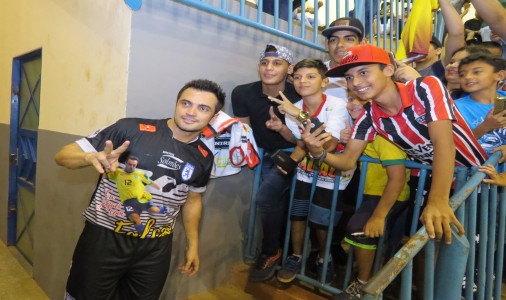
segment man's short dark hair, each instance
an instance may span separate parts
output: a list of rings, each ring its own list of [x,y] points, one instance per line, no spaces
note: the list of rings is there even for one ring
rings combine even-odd
[[[302,68],[315,68],[319,71],[317,72],[323,77],[321,78],[326,78],[325,74],[328,70],[327,66],[320,60],[318,59],[307,58],[300,61],[294,66],[293,73]]]
[[[125,162],[129,161],[127,160],[139,161],[138,157],[133,155],[129,155],[131,156],[128,156]]]
[[[487,49],[481,46],[477,45],[470,45],[472,46],[467,45],[469,46],[464,46],[457,49],[451,54],[451,57],[453,57],[456,53],[464,51],[468,52],[470,54],[480,53],[484,53],[491,54],[491,52]]]
[[[503,49],[500,43],[493,41],[484,41],[479,45],[487,49],[496,49],[500,51],[502,56],[503,52]]]
[[[226,94],[218,84],[212,81],[205,79],[197,79],[189,82],[184,85],[179,92],[177,96],[177,100],[179,100],[182,93],[187,89],[191,88],[202,91],[209,92],[215,95],[218,101],[218,103],[215,109],[215,114],[222,109],[225,103]]]

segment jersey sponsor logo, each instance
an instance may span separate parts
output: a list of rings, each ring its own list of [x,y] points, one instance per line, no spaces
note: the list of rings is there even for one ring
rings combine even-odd
[[[158,162],[157,161],[157,166],[163,168],[173,170],[180,170],[183,162],[184,161],[180,159],[176,157],[175,157],[173,153],[165,151],[163,151],[163,153]]]
[[[156,132],[156,126],[147,124],[139,124],[139,129],[140,131],[149,132]]]
[[[188,181],[191,177],[196,167],[188,162],[187,161],[182,171],[182,177],[183,181]]]
[[[354,54],[350,51],[349,51],[344,54],[342,59],[341,60],[341,64],[346,64],[351,63],[358,60],[359,58],[358,56]]]
[[[405,151],[407,155],[416,158],[421,161],[432,160],[433,156],[434,156],[432,144],[429,144],[425,145],[416,145],[411,149],[406,149]]]
[[[423,124],[425,123],[425,114],[424,114],[420,116],[415,118],[415,119],[418,123]]]
[[[134,223],[130,221],[123,220],[119,220],[115,222],[115,226],[114,230],[116,233],[125,234],[128,236],[143,238],[157,238],[166,236],[171,234],[173,230],[174,224],[173,220],[168,224],[160,225],[162,226],[158,226],[156,219],[150,218],[145,222],[145,227],[144,231],[140,234],[135,231],[130,231],[129,229]]]
[[[241,147],[237,146],[235,147],[233,147],[230,151],[230,161],[233,166],[240,166],[243,164],[245,157],[244,151],[243,151]]]
[[[227,149],[229,148],[230,140],[230,136],[221,137],[221,136],[219,137],[215,137],[214,144],[215,149]]]
[[[206,151],[203,147],[200,146],[202,145],[198,145],[198,148],[200,152],[201,152],[204,157],[207,157],[209,153],[208,153],[207,149]]]

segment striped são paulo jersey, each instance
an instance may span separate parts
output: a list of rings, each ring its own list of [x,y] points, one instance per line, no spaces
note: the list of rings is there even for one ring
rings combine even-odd
[[[370,141],[374,140],[375,136],[379,134],[398,145],[402,149],[412,158],[424,164],[432,164],[433,158],[433,146],[429,136],[428,123],[439,120],[452,120],[453,136],[456,149],[455,164],[459,166],[475,166],[483,164],[487,157],[484,151],[477,141],[468,125],[455,107],[453,100],[439,79],[432,76],[418,78],[405,84],[396,83],[402,102],[402,107],[397,115],[387,115],[374,101],[365,105],[363,113],[358,117],[352,131],[351,138]]]

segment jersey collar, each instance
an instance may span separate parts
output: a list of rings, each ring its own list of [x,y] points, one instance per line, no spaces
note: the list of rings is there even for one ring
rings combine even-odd
[[[409,93],[409,90],[407,86],[401,83],[395,82],[396,86],[401,98],[402,105],[397,115],[400,115],[407,108],[413,105],[413,102]],[[371,107],[378,118],[387,118],[393,116],[386,113],[373,101],[372,100]]]
[[[310,116],[310,118],[317,118],[320,113],[326,101],[326,94],[322,94],[322,101],[319,106],[318,108],[313,115]],[[304,111],[308,111],[306,106],[303,102],[302,107],[302,108]]]

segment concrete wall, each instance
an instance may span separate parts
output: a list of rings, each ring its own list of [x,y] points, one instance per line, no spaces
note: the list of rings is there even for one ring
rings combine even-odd
[[[141,10],[135,13],[132,18],[132,24],[127,113],[128,116],[159,117],[171,116],[178,90],[188,81],[198,78],[205,78],[218,82],[230,96],[232,90],[236,85],[258,80],[257,69],[259,55],[267,43],[271,42],[289,47],[294,52],[296,61],[309,57],[325,59],[325,53],[246,26],[172,1],[154,0],[145,3]],[[247,7],[246,15],[256,19],[256,10]],[[226,112],[231,114],[230,100],[227,96]],[[271,16],[264,14],[265,23],[270,24],[272,20]],[[232,11],[234,2],[228,1]]]
[[[16,1],[3,1],[0,13],[0,126],[0,186],[8,187],[8,159],[12,62],[14,58],[37,49],[42,49],[42,70],[38,148],[37,158],[38,162],[35,213],[33,237],[34,247],[33,267],[34,277],[51,299],[57,299],[63,296],[65,282],[73,248],[84,223],[80,213],[89,201],[89,196],[95,184],[96,174],[89,169],[68,173],[54,165],[53,157],[58,148],[75,139],[75,135],[87,134],[125,115],[128,66],[128,55],[131,28],[130,24],[132,12],[124,4],[123,0],[102,1],[98,0],[20,0]],[[0,190],[0,238],[6,242],[7,228],[7,187]]]
[[[4,2],[0,14],[0,124],[10,124],[10,90],[13,58],[41,48],[43,57],[42,70],[40,120],[39,129],[82,134],[109,123],[125,114],[128,52],[131,13],[120,0],[109,1],[91,0],[46,0],[40,1],[21,0]],[[2,217],[0,224],[0,238],[6,239],[6,218]],[[1,189],[0,196],[2,210],[6,205],[7,189]],[[0,180],[3,187],[7,179],[6,167],[1,169]],[[3,152],[8,152],[9,142],[0,143]],[[1,156],[1,166],[7,166],[6,156]],[[3,136],[2,141],[8,141],[8,136]],[[40,139],[39,146],[45,142]]]
[[[170,1],[152,0],[143,4],[143,8],[132,15],[132,25],[127,110],[127,116],[159,117],[172,116],[178,90],[188,81],[198,78],[206,78],[217,82],[225,89],[227,96],[225,111],[232,115],[230,95],[233,88],[240,84],[258,80],[257,69],[259,54],[268,42],[272,42],[289,47],[294,50],[297,60],[307,57],[325,58],[324,53],[210,14],[204,14],[200,10]],[[170,275],[163,299],[177,299],[209,289],[227,279],[232,265],[242,260],[242,247],[243,231],[246,227],[253,176],[248,169],[237,175],[211,181],[204,202],[204,215],[202,219],[200,253],[202,266],[201,271],[194,277],[190,278],[179,275],[176,268],[171,268]],[[172,266],[179,264],[183,259],[185,243],[182,234],[182,226],[176,229],[174,252]],[[256,16],[256,10],[250,10],[248,16]],[[270,16],[266,16],[266,22],[270,22]]]
[[[324,53],[282,39],[168,0],[145,1],[141,10],[132,14],[121,0],[20,0],[6,2],[0,13],[0,139],[5,142],[9,139],[11,66],[12,58],[42,47],[41,112],[39,138],[34,243],[34,277],[52,300],[62,297],[72,252],[83,225],[82,211],[88,203],[98,175],[90,168],[71,171],[56,166],[53,161],[54,154],[61,146],[125,116],[149,117],[154,118],[172,116],[177,92],[184,83],[194,78],[207,78],[216,81],[223,86],[228,96],[236,85],[257,80],[258,54],[269,41],[293,47],[298,59],[308,56],[323,58]],[[180,277],[175,267],[182,261],[184,253],[182,226],[178,225],[175,234],[172,267],[162,299],[177,299],[212,288],[222,283],[230,274],[230,267],[241,260],[243,232],[246,227],[253,174],[250,170],[244,170],[240,175],[212,180],[205,195],[201,234],[201,272],[193,278]],[[6,240],[7,189],[0,191],[0,233],[0,239]],[[8,143],[0,143],[0,185],[7,186]],[[229,99],[225,111],[232,113]]]

